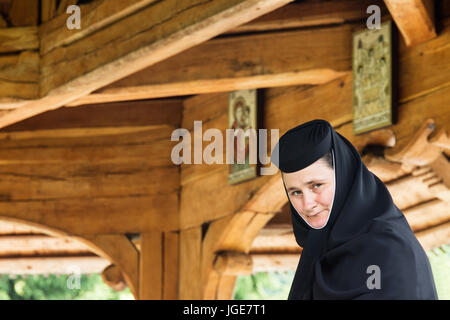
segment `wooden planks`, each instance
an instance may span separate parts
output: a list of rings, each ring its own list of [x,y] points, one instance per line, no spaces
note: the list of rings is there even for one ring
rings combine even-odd
[[[416,233],[417,238],[426,251],[449,243],[450,239],[450,222],[448,222],[443,224],[430,228],[420,232]]]
[[[262,228],[254,239],[251,245],[250,253],[275,253],[279,252],[284,253],[300,253],[301,249],[296,241],[293,233],[292,224],[271,225],[269,221],[269,224]]]
[[[65,47],[59,47],[41,58],[41,70],[40,95],[46,97],[25,104],[20,108],[4,115],[0,121],[2,127],[45,111],[55,109],[97,89],[213,37],[229,29],[288,3],[291,0],[243,0],[204,2],[199,1],[195,3],[171,0],[159,2],[123,19],[107,28]],[[133,29],[134,38],[129,31]]]
[[[163,125],[175,127],[178,127],[181,122],[182,112],[182,101],[179,99],[154,99],[156,100],[126,102],[108,103],[92,105],[85,105],[74,108],[64,107],[43,113],[19,122],[1,129],[0,132],[25,131],[32,131],[56,129],[85,128],[118,127],[118,132],[120,132],[122,127],[131,127]]]
[[[170,134],[179,123],[181,116],[180,101],[170,100],[125,104],[121,103],[75,108],[67,108],[43,114],[3,129],[0,133],[0,153],[3,160],[0,165],[0,175],[2,179],[0,186],[0,203],[4,217],[15,217],[49,225],[54,228],[77,234],[143,232],[158,229],[160,221],[170,230],[176,230],[179,224],[177,215],[179,176],[178,170],[170,160],[171,145]],[[93,217],[92,224],[83,224],[83,219]],[[167,200],[167,206],[158,204]]]
[[[120,197],[87,198],[40,200],[32,200],[23,202],[15,201],[0,201],[1,217],[14,218],[40,224],[60,230],[69,231],[74,234],[121,233],[132,233],[156,230],[177,230],[179,226],[177,207],[178,199],[176,194],[172,193],[168,195],[162,194],[135,196],[131,195]]]
[[[68,238],[61,238],[42,235],[10,235],[6,236],[0,236],[0,257],[13,256],[54,255],[89,255],[90,252],[88,247],[81,243]]]
[[[277,29],[300,28],[323,25],[340,24],[353,21],[366,20],[368,16],[366,10],[369,5],[376,5],[380,7],[382,16],[389,14],[383,1],[375,0],[364,0],[360,1],[344,0],[332,1],[305,1],[292,3],[287,5],[238,27],[226,33],[235,33],[279,30]]]
[[[132,14],[156,1],[154,0],[141,0],[137,1],[133,0],[111,1],[102,0],[84,4],[79,6],[81,19],[83,28],[72,30],[65,28],[68,15],[64,12],[71,1],[65,1],[66,3],[60,3],[57,13],[62,14],[52,20],[46,19],[44,24],[40,25],[41,42],[40,53],[45,54],[54,49],[60,46],[66,46],[116,22],[121,19]]]
[[[33,234],[42,234],[41,230],[36,229],[30,226],[24,225],[20,223],[9,221],[1,221],[0,224],[0,235],[19,235],[24,234],[28,235]]]
[[[341,76],[343,71],[351,70],[351,26],[341,26],[339,27],[317,29],[313,31],[295,31],[261,34],[211,40],[109,85],[88,96],[75,101],[70,105],[78,105],[82,103],[95,103],[111,100],[129,100],[203,93],[220,92],[251,88],[285,86],[303,84],[322,84]],[[333,55],[328,54],[332,51]]]
[[[104,268],[110,264],[108,260],[95,256],[82,256],[78,257],[33,257],[11,258],[0,258],[0,274],[15,274],[20,275],[29,274],[33,275],[42,274],[78,274],[76,273],[82,274],[101,273]]]
[[[18,53],[0,56],[0,96],[3,101],[7,98],[14,99],[33,99],[39,97],[39,55],[37,52],[29,51],[23,51]]]
[[[121,19],[107,28],[91,34],[73,43],[58,47],[46,54],[44,43],[42,54],[42,94],[46,94],[53,89],[88,72],[137,50],[149,46],[159,47],[159,41],[168,41],[169,36],[179,31],[180,26],[195,26],[203,21],[212,20],[208,30],[202,25],[201,30],[207,35],[213,34],[214,30],[220,31],[245,22],[256,16],[263,14],[265,10],[271,10],[288,2],[287,0],[256,0],[242,0],[205,2],[199,1],[186,1],[180,2],[169,0],[170,1],[157,2]],[[107,11],[112,7],[104,3],[100,9],[102,13],[93,12],[94,16],[99,15],[104,19],[108,16]],[[189,37],[191,46],[206,39],[201,36],[197,38],[193,31]],[[152,50],[151,54],[144,59],[146,64],[153,64],[156,59],[152,59],[157,50]],[[225,12],[235,14],[228,19],[234,21],[227,24],[222,18],[217,25],[219,17],[226,17]],[[180,51],[186,48],[187,44],[183,45],[178,41],[176,50]],[[120,11],[130,8],[129,7],[114,9]],[[140,3],[150,3],[154,1],[140,1]],[[129,71],[137,71],[137,65]],[[54,71],[58,70],[65,70],[65,73]],[[110,72],[108,76],[111,80],[113,76]],[[53,38],[49,38],[49,42],[54,42]],[[131,1],[126,1],[129,6]],[[182,37],[186,37],[185,31]],[[84,33],[83,29],[78,32]],[[65,27],[57,29],[67,29]]]
[[[39,48],[38,31],[37,27],[21,27],[17,28],[4,28],[0,29],[0,53],[14,52],[26,50],[35,50]]]

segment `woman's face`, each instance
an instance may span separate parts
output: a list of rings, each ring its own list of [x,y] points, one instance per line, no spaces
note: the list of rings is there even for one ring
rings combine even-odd
[[[311,226],[318,229],[324,227],[328,219],[333,201],[335,188],[334,175],[334,170],[330,168],[324,160],[320,159],[307,167],[294,173],[282,173],[282,177],[284,181],[291,203],[304,220]]]

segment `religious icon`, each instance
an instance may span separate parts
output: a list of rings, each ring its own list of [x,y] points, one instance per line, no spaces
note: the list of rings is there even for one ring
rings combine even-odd
[[[257,142],[256,136],[258,128],[257,119],[257,89],[250,90],[242,90],[231,92],[229,99],[229,129],[231,129],[233,134],[232,141],[233,146],[231,152],[233,153],[232,164],[229,164],[229,171],[228,178],[229,184],[233,184],[248,180],[257,176],[257,171],[258,167],[256,162]]]
[[[365,30],[356,32],[353,37],[353,123],[354,135],[387,126],[392,124],[392,75],[391,22],[381,23],[381,29]]]

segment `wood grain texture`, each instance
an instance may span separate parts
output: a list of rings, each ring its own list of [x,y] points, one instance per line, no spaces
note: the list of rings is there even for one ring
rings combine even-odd
[[[141,234],[139,266],[139,300],[158,300],[162,299],[163,283],[163,233],[156,231]]]
[[[434,1],[430,0],[384,0],[386,5],[396,24],[400,31],[407,46],[413,46],[436,37],[436,33],[434,23]]]

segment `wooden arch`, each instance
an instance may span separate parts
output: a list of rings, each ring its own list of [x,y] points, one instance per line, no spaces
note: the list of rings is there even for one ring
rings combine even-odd
[[[48,226],[32,221],[0,215],[0,221],[12,222],[17,223],[31,227],[44,234],[55,237],[69,238],[80,242],[87,246],[90,250],[99,256],[110,261],[113,265],[118,267],[122,273],[123,277],[130,289],[134,297],[138,299],[138,265],[139,253],[132,243],[125,235],[117,234],[91,235],[76,235],[64,230]]]
[[[202,262],[201,267],[203,295],[202,299],[230,299],[234,288],[237,275],[220,274],[214,267],[214,263],[218,256],[217,254],[223,251],[231,251],[247,254],[251,247],[253,241],[259,232],[276,213],[279,212],[287,200],[281,179],[281,174],[279,173],[270,178],[255,194],[249,202],[237,213],[212,222],[209,227],[202,244]]]

